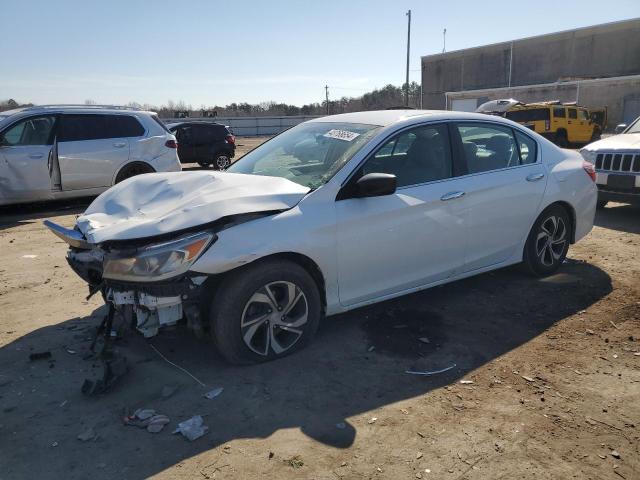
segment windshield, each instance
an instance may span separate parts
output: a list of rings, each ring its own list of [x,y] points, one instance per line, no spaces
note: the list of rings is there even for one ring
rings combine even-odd
[[[380,127],[372,125],[349,123],[309,122],[293,127],[253,150],[231,166],[227,172],[271,176],[285,178],[301,185],[315,189],[327,182],[344,164],[348,162],[359,149],[373,137]]]
[[[627,134],[640,133],[640,118],[636,119],[634,123],[630,126],[628,128],[624,133]]]

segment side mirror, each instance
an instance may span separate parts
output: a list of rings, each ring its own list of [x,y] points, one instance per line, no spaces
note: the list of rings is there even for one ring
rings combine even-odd
[[[627,128],[627,124],[623,123],[616,125],[614,132],[616,133],[614,134],[619,134],[623,132]]]
[[[356,197],[362,198],[367,197],[373,197],[389,195],[395,193],[397,184],[396,176],[391,174],[381,173],[369,173],[360,178],[356,183]]]

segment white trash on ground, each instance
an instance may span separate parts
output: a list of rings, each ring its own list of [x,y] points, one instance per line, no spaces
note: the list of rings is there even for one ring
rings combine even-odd
[[[173,433],[180,433],[189,440],[193,441],[199,438],[208,432],[208,427],[204,423],[202,416],[197,415],[178,424],[177,428]]]

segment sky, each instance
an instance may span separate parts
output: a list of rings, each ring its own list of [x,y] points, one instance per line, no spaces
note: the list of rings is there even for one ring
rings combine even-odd
[[[88,98],[99,103],[122,104],[133,101],[155,105],[183,101],[195,108],[239,102],[276,101],[299,105],[324,101],[324,86],[328,84],[330,99],[359,95],[390,83],[400,86],[405,79],[407,23],[406,10],[412,10],[410,80],[420,82],[420,56],[442,52],[444,27],[448,51],[602,23],[640,17],[640,0],[538,0],[534,2],[493,0],[406,0],[225,0],[111,0],[107,1],[75,0],[0,0],[2,51],[0,63],[0,100],[13,98],[20,102],[47,103],[84,103]]]

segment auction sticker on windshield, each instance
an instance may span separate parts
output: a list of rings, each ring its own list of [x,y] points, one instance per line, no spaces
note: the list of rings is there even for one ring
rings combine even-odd
[[[336,129],[332,129],[327,132],[322,136],[329,138],[333,138],[347,141],[351,141],[358,137],[361,134],[345,130]]]

